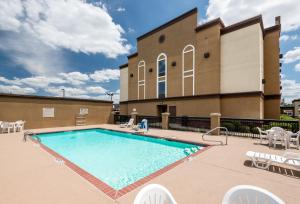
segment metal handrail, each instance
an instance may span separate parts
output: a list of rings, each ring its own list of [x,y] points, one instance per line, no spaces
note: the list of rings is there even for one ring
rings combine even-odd
[[[25,133],[24,131],[23,141],[26,142],[27,141],[27,137],[29,136],[33,137],[31,136],[37,135],[35,133],[30,131],[26,131]],[[41,139],[38,137],[36,137],[37,141],[40,143],[41,143]]]
[[[202,136],[202,140],[204,141],[219,142],[222,146],[223,144],[224,146],[223,141],[213,140],[207,140],[203,137],[207,135],[208,135],[214,131],[217,130],[225,130],[226,132],[226,141],[225,145],[229,144],[228,143],[228,129],[225,127],[217,127],[215,128],[214,128],[210,130],[204,134]]]

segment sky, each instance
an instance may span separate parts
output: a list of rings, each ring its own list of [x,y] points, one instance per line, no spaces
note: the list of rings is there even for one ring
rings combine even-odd
[[[282,28],[280,43],[281,52],[284,56],[282,60],[282,96],[287,103],[296,98],[300,98],[300,5],[298,0],[166,0],[153,0],[149,1],[141,0],[10,0],[0,0],[0,92],[22,94],[56,96],[62,96],[62,89],[65,89],[66,96],[82,98],[109,99],[105,92],[114,92],[114,102],[119,101],[119,65],[127,63],[127,55],[136,51],[136,38],[141,35],[191,9],[198,7],[198,23],[201,24],[218,17],[221,17],[226,26],[262,13],[265,27],[273,26],[275,16],[281,16]]]

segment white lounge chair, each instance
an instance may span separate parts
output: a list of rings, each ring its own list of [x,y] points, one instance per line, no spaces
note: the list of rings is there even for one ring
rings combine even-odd
[[[123,128],[129,128],[133,126],[134,124],[134,120],[135,119],[131,118],[130,119],[128,122],[120,124],[120,127]]]
[[[298,169],[300,169],[300,154],[298,153],[289,152],[285,152],[282,156],[271,154],[256,152],[252,151],[248,151],[246,154],[246,156],[250,158],[252,161],[254,166],[261,169],[268,169],[269,167],[272,163],[283,164],[294,167]]]
[[[247,185],[239,185],[230,189],[225,195],[223,199],[222,204],[285,204],[285,202],[283,201],[278,197],[272,193],[264,189],[255,186]]]
[[[175,200],[169,191],[164,187],[158,184],[151,184],[146,186],[141,190],[140,190],[136,197],[134,201],[134,204],[177,204]]]

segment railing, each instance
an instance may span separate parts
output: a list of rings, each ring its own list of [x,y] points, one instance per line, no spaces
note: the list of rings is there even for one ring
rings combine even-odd
[[[266,130],[271,128],[274,127],[282,127],[283,129],[295,132],[299,131],[299,125],[298,121],[291,121],[275,120],[263,119],[265,120],[253,119],[247,119],[227,118],[221,118],[221,125],[222,127],[226,127],[228,130],[230,135],[239,136],[255,137],[259,137],[259,133],[256,127],[260,127],[262,130]]]
[[[149,127],[156,128],[162,128],[162,120],[161,116],[149,116],[137,115],[137,123],[140,123],[143,119],[147,119],[148,125]]]
[[[178,117],[170,116],[169,119],[169,129],[180,130],[190,131],[201,132],[205,132],[208,130],[210,130],[210,118],[208,117],[192,117],[184,116]]]
[[[220,145],[224,145],[223,141],[219,140],[213,140],[209,139],[211,140],[204,138],[209,135],[215,131],[221,130],[222,132],[222,129],[225,133],[225,137],[226,137],[225,141],[225,145],[229,144],[228,143],[228,133],[229,133],[227,128],[225,127],[218,127],[214,128],[208,131],[204,134],[202,135],[202,139],[203,141],[216,142],[220,143]]]
[[[114,115],[114,124],[119,124],[128,122],[131,117],[130,115]]]

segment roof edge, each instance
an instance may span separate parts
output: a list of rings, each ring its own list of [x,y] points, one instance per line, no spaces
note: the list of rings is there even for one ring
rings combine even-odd
[[[78,101],[95,102],[110,103],[114,103],[111,101],[106,100],[90,99],[77,98],[65,97],[61,97],[47,96],[29,95],[16,94],[0,93],[0,98],[3,97],[7,97],[24,98],[35,99],[39,99],[46,100],[44,99],[53,100],[59,100],[74,101]]]
[[[196,27],[195,30],[197,32],[201,31],[202,30],[218,24],[220,24],[223,29],[225,26],[221,18],[217,18],[215,19],[214,19],[203,24]]]
[[[262,15],[258,15],[236,23],[226,27],[222,29],[221,30],[221,35],[222,35],[238,30],[255,24],[260,23],[260,24],[262,31],[263,32],[264,32],[264,28],[263,24]]]
[[[119,69],[122,69],[128,67],[128,63],[124,64],[123,64],[119,66]]]
[[[127,56],[128,59],[134,57],[138,56],[138,52],[136,52]]]
[[[183,19],[188,17],[193,14],[198,12],[198,11],[197,7],[196,7],[192,9],[173,19],[159,26],[144,34],[138,37],[137,36],[137,41],[141,40],[147,37],[148,36],[153,34],[173,24]]]

